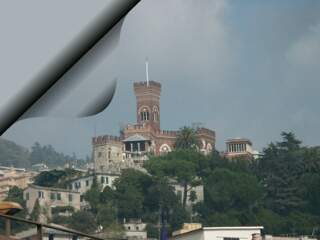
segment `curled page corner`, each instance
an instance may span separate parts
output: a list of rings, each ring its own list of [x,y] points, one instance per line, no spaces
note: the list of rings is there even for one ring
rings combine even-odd
[[[37,117],[86,117],[94,115],[105,109],[111,101],[116,89],[116,78],[96,79],[90,78],[90,75],[94,70],[117,46],[120,39],[121,28],[124,20],[122,20],[92,48],[63,76],[39,99],[21,116],[19,120]],[[88,109],[90,105],[92,110]]]
[[[0,134],[2,135],[12,124],[18,120],[34,117],[47,116],[64,116],[83,117],[96,114],[108,106],[111,101],[116,89],[116,80],[112,79],[106,80],[105,88],[100,86],[98,94],[85,93],[89,98],[85,102],[83,91],[78,85],[85,86],[84,79],[97,62],[103,56],[112,50],[118,42],[123,18],[141,0],[109,0],[107,5],[76,37],[76,38],[72,41],[34,77],[31,82],[6,104],[0,107]],[[75,102],[80,95],[84,101],[72,106],[68,108],[65,102],[68,101]],[[91,88],[86,88],[87,92]]]

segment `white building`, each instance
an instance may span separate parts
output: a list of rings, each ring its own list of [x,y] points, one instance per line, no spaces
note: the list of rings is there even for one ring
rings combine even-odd
[[[76,191],[81,193],[81,195],[88,191],[91,187],[93,183],[95,176],[97,180],[97,183],[101,186],[101,190],[102,190],[107,186],[113,188],[114,181],[118,178],[120,178],[118,174],[98,173],[94,175],[85,176],[74,179],[70,182],[69,187],[70,190]]]
[[[261,236],[261,230],[264,228],[261,226],[250,226],[246,227],[204,227],[196,229],[190,231],[186,231],[173,236],[172,239],[175,240],[251,240],[257,236]]]
[[[26,206],[29,213],[31,213],[37,200],[38,200],[40,207],[47,212],[47,218],[52,216],[51,210],[56,207],[65,207],[69,206],[73,207],[75,211],[80,210],[80,193],[75,191],[57,188],[45,187],[33,185],[29,185],[24,191],[23,195],[26,202]]]
[[[252,143],[249,139],[243,138],[234,138],[226,141],[226,148],[225,157],[230,158],[228,159],[239,158],[252,159],[254,155],[254,151],[252,147]]]
[[[264,235],[262,239],[265,240],[317,240],[317,238],[316,237],[304,236],[278,236],[268,235]]]
[[[104,188],[108,186],[108,187],[113,188],[114,181],[118,178],[120,178],[118,174],[98,173],[95,174],[95,175],[83,176],[72,180],[70,183],[68,188],[73,191],[80,193],[80,202],[81,208],[86,208],[88,207],[88,203],[84,200],[84,194],[89,190],[90,190],[93,183],[95,176],[97,181],[97,182],[101,188],[102,192]]]
[[[146,223],[144,223],[140,220],[131,220],[128,222],[126,222],[122,225],[124,226],[126,239],[131,240],[146,240],[147,238]]]

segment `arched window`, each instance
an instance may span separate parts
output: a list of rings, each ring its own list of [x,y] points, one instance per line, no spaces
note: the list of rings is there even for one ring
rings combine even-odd
[[[153,109],[153,121],[158,122],[159,120],[159,112],[157,106],[154,106]]]
[[[150,118],[149,112],[147,108],[143,108],[140,112],[140,120],[143,121],[148,121]]]
[[[160,155],[165,154],[169,152],[171,152],[171,147],[167,144],[162,144],[159,149],[160,153]]]

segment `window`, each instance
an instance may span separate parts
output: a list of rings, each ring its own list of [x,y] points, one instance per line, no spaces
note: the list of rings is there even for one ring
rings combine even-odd
[[[141,121],[148,121],[149,119],[149,113],[147,109],[145,107],[140,113],[140,117]]]
[[[72,202],[73,200],[73,195],[71,194],[68,195],[69,202]]]
[[[53,200],[55,200],[55,193],[51,193],[50,195],[50,199]]]
[[[89,180],[86,180],[86,186],[89,186]]]
[[[132,229],[130,228],[132,227],[128,226],[128,230]]]
[[[136,228],[137,232],[139,229],[139,227],[137,225]]]
[[[80,197],[80,202],[83,202],[84,200],[84,196],[82,194]]]
[[[105,179],[102,175],[101,177],[101,184],[104,184],[105,183]]]
[[[112,158],[111,157],[111,151],[109,149],[108,154],[108,159]]]
[[[156,122],[160,121],[159,120],[159,114],[158,109],[155,105],[153,108],[153,120]]]
[[[27,192],[26,195],[26,199],[28,202],[30,195],[29,197],[29,192]]]
[[[43,200],[44,196],[44,193],[41,191],[39,191],[38,194],[38,198],[42,198]]]
[[[61,200],[61,193],[57,193],[57,200]]]
[[[102,152],[98,152],[98,157],[101,157],[102,156]]]
[[[106,184],[110,183],[109,182],[109,181],[108,177],[105,177]]]

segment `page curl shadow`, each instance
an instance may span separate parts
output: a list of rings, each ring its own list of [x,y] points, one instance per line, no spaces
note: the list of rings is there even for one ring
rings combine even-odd
[[[116,90],[116,79],[112,78],[108,79],[103,79],[103,91],[90,87],[90,82],[86,84],[86,92],[84,96],[83,91],[77,91],[77,86],[81,85],[82,82],[86,80],[88,81],[88,77],[93,71],[116,47],[120,39],[121,30],[124,20],[123,19],[106,35],[83,57],[53,86],[29,109],[27,111],[19,120],[29,118],[49,116],[60,117],[86,117],[94,115],[104,110],[111,102]],[[96,84],[93,81],[91,84]]]
[[[34,104],[60,79],[99,41],[141,0],[109,0],[108,4],[96,18],[84,28],[84,30],[71,42],[45,67],[34,78],[29,85],[14,97],[9,104],[0,109],[0,134],[2,135],[10,126],[24,115],[32,106]]]

